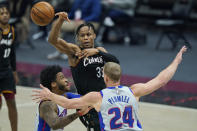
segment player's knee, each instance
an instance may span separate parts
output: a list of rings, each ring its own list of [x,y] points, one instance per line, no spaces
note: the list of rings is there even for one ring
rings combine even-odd
[[[16,108],[15,95],[14,93],[5,93],[4,95],[8,108],[11,109],[15,110]]]

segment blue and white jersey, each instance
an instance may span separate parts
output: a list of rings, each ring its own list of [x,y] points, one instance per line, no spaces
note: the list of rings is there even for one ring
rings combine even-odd
[[[63,129],[60,129],[54,130],[51,128],[49,126],[46,122],[47,121],[45,121],[40,117],[39,112],[38,110],[36,116],[36,120],[35,125],[36,123],[35,127],[35,131],[63,131]],[[58,105],[57,104],[58,108],[58,115],[59,117],[63,117],[67,115],[67,109],[64,108]]]
[[[125,86],[120,86],[116,87],[109,87],[100,91],[101,94],[103,99],[102,100],[101,108],[100,109],[99,116],[101,131],[111,131],[115,130],[124,131],[142,131],[142,128],[140,123],[138,119],[138,112],[137,114],[138,109],[138,105],[137,101],[130,88]]]

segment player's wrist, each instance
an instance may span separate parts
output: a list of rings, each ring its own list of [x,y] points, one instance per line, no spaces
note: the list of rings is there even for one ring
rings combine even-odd
[[[53,100],[53,98],[55,94],[52,92],[48,92],[47,96],[46,97],[47,99],[52,100]]]
[[[98,54],[100,52],[99,49],[95,49],[95,53]]]

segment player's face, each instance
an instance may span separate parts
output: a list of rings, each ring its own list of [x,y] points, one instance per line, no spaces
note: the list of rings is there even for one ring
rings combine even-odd
[[[94,47],[94,41],[96,37],[95,33],[94,33],[93,29],[92,29],[87,26],[85,26],[81,28],[78,34],[78,42],[80,43],[80,47],[86,49],[86,48],[90,48]]]
[[[59,88],[58,87],[59,91],[61,91],[63,93],[69,91],[70,89],[70,84],[68,80],[64,75],[62,72],[58,72],[60,73],[57,73],[56,77],[56,81],[57,85]]]
[[[10,16],[9,12],[6,7],[2,7],[1,9],[0,7],[0,23],[4,25],[8,24],[9,18],[10,20]]]

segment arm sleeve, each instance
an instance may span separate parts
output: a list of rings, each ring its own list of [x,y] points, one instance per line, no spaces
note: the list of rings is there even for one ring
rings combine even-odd
[[[114,62],[119,64],[119,61],[114,55],[100,51],[99,52],[98,54],[101,55],[106,62]]]
[[[80,98],[81,96],[81,95],[69,92],[65,93],[65,95],[66,95],[68,99],[76,98]]]

